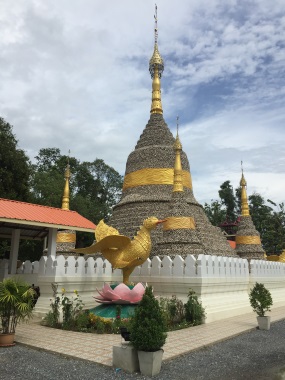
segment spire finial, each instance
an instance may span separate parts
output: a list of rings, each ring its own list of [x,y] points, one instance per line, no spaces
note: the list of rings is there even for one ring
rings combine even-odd
[[[176,121],[177,127],[176,125],[177,129],[176,127],[177,131],[177,134],[176,134],[178,138],[179,123],[179,116],[176,117]]]
[[[181,161],[181,157],[182,145],[179,139],[178,131],[179,125],[179,116],[177,116],[177,124],[176,129],[177,127],[177,133],[175,141],[173,147],[175,151],[175,156],[174,175],[174,179],[173,192],[183,192],[182,168]]]
[[[241,168],[242,174],[240,182],[241,190],[241,212],[242,216],[250,216],[249,209],[248,201],[247,196],[246,187],[247,183],[244,177],[243,170],[243,163],[241,160]]]
[[[155,16],[154,14],[155,23],[154,34],[155,40],[155,44],[157,44],[158,37],[158,33],[157,20],[157,6],[155,3]]]
[[[65,177],[65,185],[62,200],[62,207],[60,207],[64,210],[69,210],[69,196],[70,192],[69,188],[70,170],[69,158],[70,154],[70,150],[69,149],[67,160],[67,166],[65,172],[64,179]]]
[[[154,51],[152,56],[149,62],[149,69],[151,76],[153,80],[152,87],[152,95],[151,114],[163,114],[161,99],[161,95],[160,80],[164,67],[163,59],[162,59],[158,50],[158,38],[157,15],[157,5],[155,5],[155,13],[154,17],[155,21],[154,34]]]

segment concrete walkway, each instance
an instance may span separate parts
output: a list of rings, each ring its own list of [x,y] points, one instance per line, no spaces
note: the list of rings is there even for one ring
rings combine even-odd
[[[121,344],[122,340],[121,335],[83,333],[60,330],[41,326],[39,320],[33,319],[27,324],[22,324],[17,327],[15,341],[36,348],[47,350],[52,352],[83,359],[109,366],[112,366],[112,346]],[[190,352],[232,337],[256,328],[257,325],[256,316],[253,312],[251,313],[181,330],[170,332],[168,334],[167,341],[164,347],[163,361],[168,360],[180,355]],[[285,319],[285,305],[284,307],[276,308],[269,313],[272,322]]]

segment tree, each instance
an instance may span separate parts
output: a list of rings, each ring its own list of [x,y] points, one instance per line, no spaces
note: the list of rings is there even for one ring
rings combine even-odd
[[[23,150],[18,148],[18,142],[12,130],[13,127],[2,118],[0,116],[0,197],[10,199],[24,201],[29,201],[29,182],[31,171],[31,164],[28,157]]]
[[[260,234],[262,245],[265,251],[270,254],[280,254],[285,248],[285,211],[284,203],[278,204],[267,198],[267,202],[274,207],[268,205],[263,197],[259,193],[254,193],[248,196],[248,199],[250,214],[255,227]],[[221,200],[212,200],[210,204],[205,203],[204,208],[206,214],[213,225],[220,226],[226,217],[231,221],[236,221],[238,216],[241,214],[241,188],[239,187],[235,189],[235,196],[230,181],[225,181],[220,187],[219,193]]]
[[[166,326],[162,311],[157,300],[156,300],[151,286],[147,287],[141,301],[135,311],[135,315],[132,319],[130,339],[133,346],[138,350],[152,352],[160,350],[165,343],[167,335],[166,330]]]
[[[205,203],[204,208],[204,210],[209,220],[214,226],[218,226],[226,220],[227,213],[220,201],[216,200],[211,200],[211,204]]]
[[[92,162],[81,162],[73,157],[68,157],[61,154],[59,148],[46,148],[40,150],[36,158],[37,162],[34,166],[34,171],[32,179],[32,193],[34,203],[42,204],[57,207],[61,207],[62,198],[64,186],[64,173],[68,162],[69,162],[71,174],[70,183],[70,208],[96,223],[101,219],[107,220],[111,213],[112,208],[118,201],[121,194],[122,184],[122,176],[111,167],[105,164],[103,160],[97,159]]]
[[[278,254],[282,252],[285,248],[285,217],[284,202],[278,205],[268,199],[267,201],[275,206],[277,210],[272,209],[272,211],[267,221],[265,231],[263,231],[262,240],[263,246],[267,253]]]
[[[265,204],[265,201],[263,197],[259,194],[255,192],[253,194],[248,196],[250,214],[252,218],[252,220],[257,230],[261,235],[262,240],[268,229],[268,222],[271,217],[271,215],[273,211],[273,209]]]
[[[220,196],[222,205],[224,205],[226,209],[226,213],[227,219],[233,222],[237,219],[238,214],[237,216],[236,210],[237,204],[232,185],[231,185],[229,180],[227,181],[226,181],[220,186],[219,195]]]

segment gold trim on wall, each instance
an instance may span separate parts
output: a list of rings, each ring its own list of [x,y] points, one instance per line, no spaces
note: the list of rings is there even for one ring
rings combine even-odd
[[[57,235],[56,243],[75,243],[76,241],[76,234],[74,233],[67,233],[59,232]]]
[[[195,229],[195,223],[194,218],[190,217],[170,217],[165,220],[167,221],[163,223],[163,230],[165,231],[169,230],[182,229]]]
[[[174,179],[174,168],[146,168],[127,174],[124,179],[123,190],[130,188],[139,186],[152,185],[173,185]],[[183,186],[192,189],[192,181],[190,173],[188,171],[182,170],[182,176]]]
[[[258,236],[236,236],[236,244],[251,244],[260,245],[261,243],[260,237]]]

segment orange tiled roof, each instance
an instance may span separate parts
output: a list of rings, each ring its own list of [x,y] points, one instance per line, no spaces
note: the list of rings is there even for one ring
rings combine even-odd
[[[66,228],[71,227],[77,230],[93,232],[96,227],[94,223],[85,218],[75,211],[65,210],[57,208],[45,206],[0,198],[0,221],[21,223],[26,224],[38,224],[43,226],[59,228]]]
[[[235,249],[236,247],[236,242],[234,241],[228,240],[228,242],[231,247],[231,248]]]

